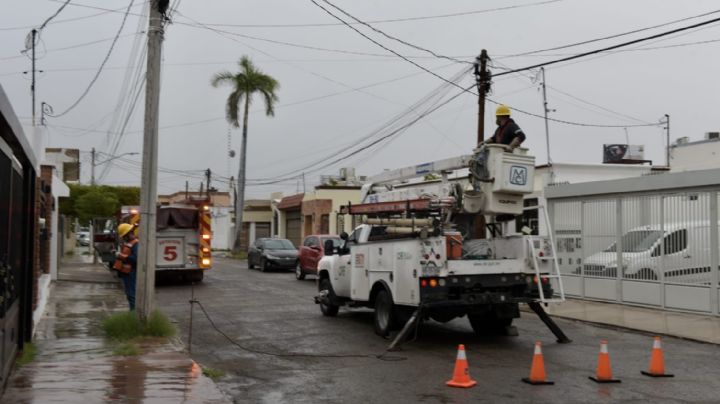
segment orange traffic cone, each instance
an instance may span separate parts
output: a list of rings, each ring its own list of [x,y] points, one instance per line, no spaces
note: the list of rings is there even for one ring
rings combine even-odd
[[[460,344],[459,346],[453,374],[452,380],[446,382],[447,385],[453,387],[469,388],[474,386],[478,383],[470,378],[468,365],[464,345]]]
[[[652,353],[648,371],[641,371],[642,374],[647,376],[654,377],[674,377],[674,374],[665,374],[664,357],[661,345],[661,340],[659,336],[654,337],[654,341]]]
[[[535,345],[535,348],[529,378],[522,378],[523,382],[533,385],[554,385],[554,382],[546,380],[546,375],[543,356],[541,348],[541,342],[537,341]]]
[[[588,378],[598,383],[619,383],[622,381],[612,378],[612,374],[609,355],[606,340],[602,340],[598,359],[598,363],[595,377],[591,376]]]

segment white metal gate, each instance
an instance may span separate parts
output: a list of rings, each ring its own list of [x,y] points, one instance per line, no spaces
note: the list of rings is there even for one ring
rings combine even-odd
[[[714,182],[701,187],[683,187],[682,178],[688,173],[670,174],[595,183],[593,190],[580,184],[546,188],[546,196],[556,241],[558,263],[563,275],[566,294],[582,298],[656,307],[671,310],[698,312],[718,315],[720,298],[718,294],[720,242],[718,219],[718,206],[720,202],[720,170],[708,170],[717,172]]]

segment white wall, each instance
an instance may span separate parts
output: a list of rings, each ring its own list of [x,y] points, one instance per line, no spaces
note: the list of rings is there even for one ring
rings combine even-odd
[[[672,171],[685,171],[709,169],[720,168],[720,140],[712,140],[710,141],[703,141],[693,142],[681,145],[675,145],[671,147],[671,156],[670,163]]]
[[[234,226],[231,220],[232,207],[212,206],[211,209],[211,223],[213,235],[212,244],[212,249],[232,249],[232,240],[234,232]]]

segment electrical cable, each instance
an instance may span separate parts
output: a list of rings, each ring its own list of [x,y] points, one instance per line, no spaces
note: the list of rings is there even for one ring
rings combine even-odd
[[[97,72],[85,90],[75,102],[70,105],[67,109],[60,113],[56,114],[48,115],[52,117],[60,117],[65,115],[74,109],[85,97],[89,92],[99,77],[106,63],[110,57],[116,44],[119,37],[124,27],[130,10],[135,0],[130,0],[130,2],[123,17],[121,24],[113,41],[104,59],[99,67]]]
[[[664,23],[652,26],[637,29],[621,33],[579,42],[538,50],[503,56],[499,57],[500,59],[507,58],[516,57],[529,55],[568,48],[587,44],[629,35],[645,31],[670,25],[718,13],[720,10],[715,10],[704,13],[671,21]]]
[[[390,356],[387,350],[381,354],[328,354],[306,353],[299,353],[287,352],[289,353],[273,352],[259,349],[251,348],[236,341],[218,327],[201,302],[195,298],[189,301],[190,305],[197,304],[213,329],[227,340],[231,344],[244,351],[256,354],[284,358],[289,358],[293,357],[306,358],[336,359],[349,358],[358,358],[377,359],[383,361],[395,362],[407,360],[407,358],[398,356]]]
[[[413,44],[406,41],[390,35],[379,29],[374,27],[368,23],[365,22],[350,14],[341,8],[335,5],[327,0],[321,0],[325,3],[339,11],[348,17],[378,33],[388,38],[396,41],[409,47],[428,53],[437,58],[441,58],[460,63],[472,64],[472,62],[467,61],[443,55],[438,54],[433,51]]]
[[[403,22],[427,20],[481,14],[527,7],[539,6],[559,2],[564,0],[549,0],[533,3],[528,3],[510,6],[501,7],[490,9],[468,11],[445,14],[425,16],[397,18],[390,19],[370,20],[366,22],[370,23],[375,23],[379,24],[386,23]],[[307,23],[305,24],[206,24],[210,26],[227,27],[256,28],[287,28],[310,27],[318,27],[341,26],[345,24],[339,23]]]
[[[541,67],[581,58],[592,55],[620,48],[658,38],[700,27],[715,23],[720,22],[720,18],[716,18],[698,23],[645,37],[602,48],[546,62],[536,64],[517,69],[502,72],[493,76],[496,77],[528,70],[535,69]]]
[[[69,4],[71,0],[66,0],[57,10],[56,12],[45,20],[38,29],[38,31],[40,31],[53,19],[59,15],[62,10]]]

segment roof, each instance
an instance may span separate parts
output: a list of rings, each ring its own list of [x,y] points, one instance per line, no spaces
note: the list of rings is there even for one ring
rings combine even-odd
[[[299,208],[301,205],[304,197],[304,193],[293,195],[282,198],[280,202],[277,207],[280,210],[285,210],[295,208]]]

